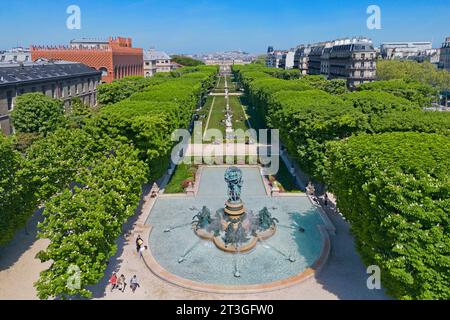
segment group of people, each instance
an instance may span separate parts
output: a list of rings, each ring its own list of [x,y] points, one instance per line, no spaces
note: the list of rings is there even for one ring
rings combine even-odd
[[[125,275],[121,274],[120,277],[114,272],[111,277],[110,276],[109,283],[111,288],[111,292],[116,289],[120,291],[124,292],[127,286],[126,278]],[[148,247],[144,245],[144,241],[139,234],[136,240],[136,249],[141,258],[143,257],[143,253]],[[136,289],[141,286],[140,285],[136,275],[134,275],[130,280],[129,285],[133,293],[135,293]]]
[[[120,291],[124,292],[127,286],[126,278],[123,274],[118,277],[116,273],[113,273],[109,281],[109,283],[111,286],[111,292],[116,289]],[[133,293],[135,293],[136,289],[141,286],[140,285],[136,275],[134,275],[130,280],[130,287]]]

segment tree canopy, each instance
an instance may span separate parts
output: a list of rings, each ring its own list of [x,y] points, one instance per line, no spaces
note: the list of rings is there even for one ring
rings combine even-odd
[[[450,293],[450,202],[450,139],[441,135],[409,132],[366,135],[355,136],[340,142],[333,142],[328,148],[328,185],[337,198],[337,206],[351,224],[352,231],[356,239],[357,248],[366,265],[378,265],[381,269],[382,284],[392,296],[402,299],[450,299]]]
[[[440,90],[450,90],[450,73],[446,70],[439,70],[432,64],[428,62],[419,63],[415,61],[384,60],[383,60],[377,61],[377,76],[379,80],[384,80],[403,79],[409,81],[413,81],[432,86],[437,88]]]
[[[193,67],[201,65],[205,65],[204,64],[203,62],[189,57],[179,55],[175,55],[171,57],[172,61],[186,67],[190,67],[189,66]]]
[[[17,97],[15,107],[11,114],[13,124],[16,131],[22,133],[35,133],[46,134],[55,130],[60,126],[63,120],[64,110],[63,104],[61,101],[53,99],[41,93],[29,93]]]

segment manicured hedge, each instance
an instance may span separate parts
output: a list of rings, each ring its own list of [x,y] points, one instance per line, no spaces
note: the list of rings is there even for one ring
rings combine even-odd
[[[118,103],[102,108],[98,117],[93,120],[92,126],[99,127],[116,139],[121,136],[132,142],[140,152],[140,156],[148,165],[150,169],[150,180],[156,180],[164,174],[168,166],[170,153],[174,144],[171,140],[171,135],[174,130],[187,128],[191,121],[195,109],[205,102],[206,95],[214,86],[216,79],[217,67],[200,66],[195,68],[185,68],[178,70],[176,75],[164,78],[157,84],[145,88]]]
[[[369,90],[374,91],[378,91],[387,92],[403,98],[407,99],[421,107],[429,107],[432,101],[436,99],[438,93],[437,89],[425,84],[422,84],[417,82],[407,81],[400,79],[393,79],[395,80],[382,81],[378,81],[367,83],[361,85],[358,90],[363,91]]]
[[[273,95],[268,111],[268,127],[279,129],[281,138],[291,155],[293,155],[301,166],[303,170],[318,179],[322,179],[324,172],[323,162],[324,160],[325,142],[345,138],[355,133],[368,129],[367,117],[360,111],[354,108],[352,104],[338,97],[319,90],[308,90],[306,91],[281,91]]]
[[[356,239],[357,248],[366,265],[378,265],[381,269],[382,282],[388,293],[399,299],[450,299],[450,139],[441,135],[409,132],[410,133],[388,133],[376,135],[362,135],[331,144],[328,153],[328,176],[327,181],[331,190],[337,197],[337,204],[341,211],[351,224],[352,231]]]

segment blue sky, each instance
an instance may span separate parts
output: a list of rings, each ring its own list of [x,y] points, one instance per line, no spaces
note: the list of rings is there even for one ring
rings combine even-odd
[[[446,36],[450,36],[450,0],[428,0],[424,1],[408,0],[328,0],[225,0],[220,1],[204,0],[60,0],[16,0],[2,2],[0,9],[0,48],[5,49],[18,45],[25,46],[32,44],[67,44],[72,38],[87,37],[107,37],[111,35],[131,36],[135,46],[145,48],[154,47],[173,53],[196,53],[240,49],[254,53],[264,53],[268,45],[273,45],[277,48],[286,49],[301,43],[308,43],[355,35],[364,35],[372,38],[376,44],[385,41],[433,41],[435,46],[439,46]],[[380,6],[382,16],[382,30],[370,30],[366,28],[367,7],[373,4]],[[73,4],[81,8],[81,30],[70,30],[66,29],[67,7]]]

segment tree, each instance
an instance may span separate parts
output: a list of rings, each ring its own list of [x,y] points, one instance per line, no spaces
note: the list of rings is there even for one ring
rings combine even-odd
[[[91,117],[92,115],[92,110],[90,106],[86,104],[83,103],[80,98],[76,97],[71,99],[70,110],[67,114],[66,116],[68,124],[69,127],[78,128],[79,128],[83,127],[87,119]]]
[[[420,110],[419,106],[404,98],[395,96],[395,95],[386,92],[380,91],[361,91],[357,92],[354,92],[343,95],[343,99],[352,102],[355,108],[359,109],[364,113],[370,116],[375,115],[380,115],[396,111],[410,111],[414,110],[416,111]]]
[[[268,111],[268,125],[272,128],[280,129],[280,137],[288,150],[297,160],[304,171],[321,181],[324,174],[325,146],[326,142],[346,138],[355,133],[367,130],[368,126],[367,117],[360,111],[354,108],[351,103],[345,101],[338,97],[319,90],[309,90],[305,91],[281,91],[273,95]]]
[[[14,151],[11,142],[4,136],[0,134],[0,225],[0,246],[11,240],[17,230],[25,225],[26,221],[32,214],[37,206],[36,200],[34,196],[33,184],[30,180],[29,171],[24,169],[24,160],[18,152]]]
[[[377,61],[377,76],[379,80],[385,80],[402,79],[408,81],[413,81],[432,86],[442,91],[445,90],[449,90],[450,86],[450,73],[446,70],[438,70],[435,66],[428,62],[420,63],[413,61],[383,60]]]
[[[432,87],[428,85],[416,82],[406,81],[402,79],[394,79],[396,80],[381,81],[377,81],[369,83],[362,84],[357,90],[362,91],[369,90],[387,92],[406,99],[414,103],[420,107],[429,107],[432,101],[436,99],[438,94],[437,90]]]
[[[40,279],[35,283],[40,299],[46,299],[53,297],[64,299],[75,296],[90,297],[91,293],[86,287],[95,284],[104,276],[108,261],[117,251],[116,240],[122,232],[122,225],[134,214],[141,195],[141,186],[146,180],[146,171],[145,164],[139,160],[136,150],[129,146],[122,145],[102,157],[94,160],[89,166],[80,168],[72,186],[63,190],[52,198],[46,205],[44,212],[45,221],[39,224],[39,237],[51,240],[49,246],[38,254],[42,262],[51,261],[51,266],[40,274]],[[73,270],[78,270],[80,275],[79,286],[69,286]]]
[[[55,130],[63,123],[64,108],[62,102],[51,98],[41,93],[29,93],[17,97],[16,105],[11,114],[13,124],[16,131],[22,133],[35,133],[46,134]]]
[[[450,139],[436,134],[414,133],[388,133],[376,135],[359,135],[340,142],[332,142],[328,148],[327,182],[331,191],[336,195],[339,209],[351,224],[352,232],[355,236],[357,249],[366,265],[378,265],[381,269],[382,282],[388,293],[399,299],[450,299],[450,293],[450,186]]]
[[[203,65],[205,64],[201,61],[188,57],[180,55],[175,55],[171,57],[172,62],[174,62],[186,67],[193,67]]]

